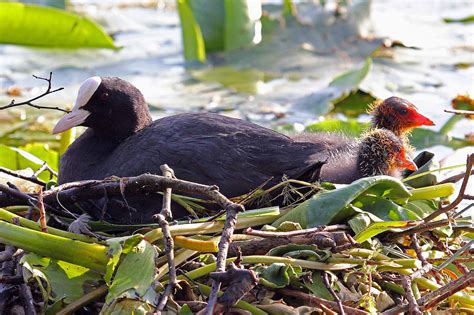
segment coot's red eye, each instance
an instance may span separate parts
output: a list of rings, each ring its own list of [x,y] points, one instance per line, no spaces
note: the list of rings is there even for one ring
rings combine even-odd
[[[109,96],[108,93],[104,92],[105,93],[102,93],[100,98],[102,99],[100,100],[107,100]]]

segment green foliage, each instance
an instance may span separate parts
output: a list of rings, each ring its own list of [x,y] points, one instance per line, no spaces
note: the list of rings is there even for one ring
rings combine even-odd
[[[191,1],[187,0],[178,0],[178,10],[180,17],[182,29],[183,42],[185,59],[203,62],[206,60],[206,52],[213,52],[225,50],[229,50],[246,47],[256,44],[255,40],[261,37],[260,28],[256,26],[260,24],[261,2],[253,0],[195,0]]]
[[[196,60],[202,62],[206,60],[206,55],[204,41],[199,25],[194,17],[191,9],[188,0],[178,0],[178,10],[181,22],[182,34],[185,59],[188,60]]]
[[[103,48],[116,49],[112,39],[102,29],[102,28],[88,18],[79,16],[65,11],[53,8],[19,3],[0,3],[0,39],[0,43],[55,48],[78,48],[82,47],[91,48]]]
[[[303,228],[307,228],[327,224],[341,220],[354,214],[354,209],[348,207],[356,198],[365,193],[388,198],[408,198],[411,194],[401,182],[393,177],[385,176],[377,176],[360,179],[349,185],[335,190],[323,192],[315,195],[310,199],[302,203],[284,215],[273,223],[274,227],[285,221],[289,221],[298,222]]]
[[[50,292],[49,297],[54,301],[63,300],[64,303],[68,304],[78,299],[98,285],[101,280],[101,275],[90,270],[90,269],[63,261],[55,260],[47,257],[43,257],[31,253],[22,257],[22,263],[30,273],[26,278],[40,278],[35,280],[40,284],[42,280],[49,286],[43,290]]]

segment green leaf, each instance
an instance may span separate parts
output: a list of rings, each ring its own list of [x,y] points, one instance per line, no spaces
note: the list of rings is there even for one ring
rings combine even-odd
[[[437,145],[444,145],[454,149],[457,149],[472,145],[469,141],[462,139],[449,136],[435,131],[422,128],[417,128],[411,133],[410,137],[410,141],[413,146],[420,150],[429,147]]]
[[[193,13],[189,4],[189,0],[178,0],[177,2],[179,15],[180,17],[182,31],[183,43],[185,59],[189,61],[193,61],[194,60],[202,62],[206,61],[206,57],[205,46],[203,36],[199,25],[194,17]]]
[[[224,0],[225,13],[224,42],[225,50],[232,50],[251,46],[257,44],[261,41],[261,24],[260,19],[262,11],[261,8],[261,1],[257,0]]]
[[[88,18],[79,16],[62,10],[53,8],[19,3],[0,3],[0,43],[57,48],[78,48],[82,47],[95,48],[103,48],[116,49],[112,39],[94,22]]]
[[[315,195],[310,199],[297,206],[274,222],[272,226],[278,226],[281,222],[288,221],[298,222],[304,228],[333,223],[346,218],[355,212],[347,207],[351,202],[363,193],[367,193],[388,198],[408,198],[411,194],[399,180],[389,176],[375,176],[373,177],[363,178],[356,181],[349,185],[335,190],[322,192]]]
[[[156,252],[153,246],[146,241],[141,241],[136,247],[123,258],[123,260],[118,267],[116,274],[113,280],[108,294],[106,298],[106,303],[109,304],[118,299],[124,296],[131,296],[143,298],[153,282],[153,278],[155,265],[155,256]]]
[[[412,211],[398,205],[392,201],[387,199],[375,196],[365,195],[360,195],[353,203],[353,205],[380,218],[381,220],[386,221],[418,220],[423,218],[423,217]]]
[[[272,263],[272,264],[259,273],[260,282],[266,286],[272,288],[283,288],[290,284],[290,273],[294,273],[293,271],[293,267],[289,265],[282,263]]]
[[[474,23],[474,15],[470,15],[463,18],[443,18],[443,21],[446,23]]]
[[[220,0],[193,0],[187,2],[198,25],[199,25],[203,38],[206,52],[224,51],[224,30],[225,16],[224,1]]]
[[[278,246],[270,250],[267,254],[268,256],[291,257],[296,259],[300,259],[316,261],[323,262],[327,260],[331,256],[331,252],[327,250],[320,250],[317,246],[313,245],[295,244],[288,244],[286,245]]]
[[[370,224],[367,228],[359,233],[356,234],[354,238],[358,243],[362,243],[374,236],[392,229],[408,227],[408,223],[405,221],[390,221],[386,222],[374,222]]]
[[[78,299],[93,289],[99,286],[101,279],[101,275],[81,266],[72,264],[67,262],[39,256],[33,253],[22,256],[22,263],[32,274],[32,276],[36,276],[41,275],[42,280],[46,280],[51,287],[51,298],[55,301],[63,299],[65,303],[70,303]]]
[[[57,170],[59,157],[57,152],[49,149],[48,145],[40,143],[32,143],[19,148],[4,146],[6,145],[0,145],[0,167],[4,167],[13,170],[18,170],[30,168],[36,171],[46,162],[53,170]],[[50,176],[49,172],[45,171],[39,175],[39,178],[46,181],[49,180]]]
[[[311,281],[309,281],[309,279],[305,277],[303,280],[304,280],[304,284],[311,292],[313,294],[319,297],[329,301],[333,301],[335,299],[326,287],[322,280],[321,275],[321,271],[315,270],[314,272],[313,270]]]
[[[358,69],[351,70],[341,74],[333,79],[329,84],[329,87],[334,87],[346,93],[354,90],[365,78],[370,71],[372,66],[372,58],[367,58],[362,67]]]
[[[356,91],[351,93],[346,97],[339,101],[334,104],[334,108],[333,113],[342,113],[348,117],[357,117],[362,114],[366,114],[370,104],[377,99],[370,94],[359,89]]]

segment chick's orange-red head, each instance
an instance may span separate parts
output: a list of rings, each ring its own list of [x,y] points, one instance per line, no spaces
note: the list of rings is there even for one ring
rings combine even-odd
[[[414,105],[405,99],[393,96],[382,101],[375,101],[370,107],[369,111],[372,115],[372,124],[374,128],[380,128],[387,129],[399,136],[419,126],[433,126],[434,122],[420,113],[415,105]]]

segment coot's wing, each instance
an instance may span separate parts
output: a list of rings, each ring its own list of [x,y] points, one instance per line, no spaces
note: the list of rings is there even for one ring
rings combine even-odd
[[[117,148],[113,155],[115,161],[108,161],[107,165],[117,173],[111,175],[130,174],[132,169],[135,175],[147,172],[160,174],[160,165],[165,163],[173,168],[178,178],[208,184],[217,184],[223,193],[232,196],[246,193],[272,178],[278,182],[284,173],[292,179],[310,175],[318,170],[321,161],[325,161],[327,148],[324,144],[306,143],[298,143],[286,136],[260,126],[244,121],[214,114],[180,114],[158,120],[138,134],[130,138]],[[122,158],[126,152],[135,152],[132,158]]]

